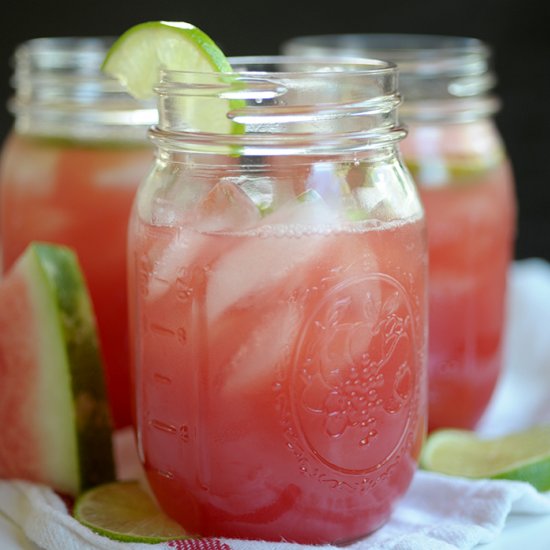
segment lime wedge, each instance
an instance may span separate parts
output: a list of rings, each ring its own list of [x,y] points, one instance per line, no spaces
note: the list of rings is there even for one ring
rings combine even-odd
[[[140,486],[138,482],[132,481],[110,483],[98,486],[82,494],[76,501],[73,512],[74,517],[81,523],[100,535],[116,540],[128,542],[158,543],[165,541],[192,538],[180,525],[168,517],[159,509],[151,498]]]
[[[146,99],[153,96],[154,88],[159,81],[159,73],[161,69],[200,72],[231,72],[232,68],[224,54],[210,37],[192,24],[181,22],[152,21],[135,25],[122,34],[111,47],[103,63],[102,70],[120,81],[131,95],[139,99]]]
[[[177,110],[179,117],[193,130],[223,134],[234,134],[243,133],[242,125],[234,123],[228,116],[229,110],[243,106],[243,100],[221,98],[216,93],[216,85],[227,84],[227,73],[232,73],[232,68],[227,58],[213,40],[201,30],[191,24],[184,22],[151,21],[139,24],[130,28],[119,37],[110,48],[102,65],[102,71],[120,81],[129,93],[138,99],[147,99],[153,97],[155,87],[160,83],[160,70],[180,71],[213,74],[213,78],[200,77],[201,92],[174,94],[171,109]],[[204,92],[205,86],[214,91]],[[216,79],[215,74],[225,74]]]
[[[471,431],[464,430],[444,429],[433,432],[428,438],[423,449],[420,462],[422,468],[445,474],[471,478],[495,478],[527,481],[540,491],[550,490],[550,426],[538,426],[526,430],[495,438],[485,439]]]

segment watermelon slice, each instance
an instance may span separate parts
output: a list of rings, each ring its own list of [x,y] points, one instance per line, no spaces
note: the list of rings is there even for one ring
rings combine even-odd
[[[61,493],[75,495],[88,488],[114,478],[111,420],[109,414],[94,316],[85,283],[75,254],[68,248],[56,245],[32,243],[0,283],[0,478],[18,478],[47,484]]]

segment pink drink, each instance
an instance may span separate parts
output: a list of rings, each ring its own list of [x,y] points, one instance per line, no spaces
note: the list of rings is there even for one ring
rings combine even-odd
[[[400,160],[395,143],[405,135],[396,125],[395,68],[383,62],[306,62],[277,58],[233,59],[234,74],[187,74],[164,72],[159,86],[160,124],[149,133],[157,147],[155,165],[137,193],[130,225],[130,302],[135,370],[136,419],[139,453],[155,497],[163,509],[193,534],[306,543],[343,543],[357,539],[382,526],[412,480],[426,428],[427,402],[426,356],[427,352],[427,249],[424,214],[414,182]],[[223,124],[208,124],[204,132],[188,126],[185,107],[220,113]],[[223,119],[226,110],[236,126],[229,127]],[[228,102],[227,97],[247,100]]]
[[[142,336],[139,342],[138,419],[145,466],[151,486],[164,508],[190,532],[234,537],[278,539],[282,532],[291,541],[315,543],[352,540],[379,527],[389,515],[395,499],[407,489],[414,471],[423,434],[422,351],[422,306],[424,290],[421,223],[410,221],[317,234],[279,225],[241,235],[199,233],[188,227],[178,231],[140,223],[134,245],[143,270],[139,279],[138,318]]]
[[[448,427],[473,428],[487,407],[498,379],[502,364],[503,333],[505,314],[507,272],[512,257],[515,232],[515,203],[512,174],[509,164],[503,157],[501,147],[490,125],[482,121],[474,125],[450,125],[437,128],[411,128],[411,134],[403,144],[404,155],[414,174],[424,203],[428,228],[430,300],[429,372],[430,392],[429,429]],[[438,139],[437,147],[433,147],[433,137]]]

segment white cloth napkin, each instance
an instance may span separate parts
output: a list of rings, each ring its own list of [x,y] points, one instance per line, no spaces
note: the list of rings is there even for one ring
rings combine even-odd
[[[347,547],[354,550],[422,550],[468,549],[497,539],[511,514],[541,515],[550,513],[550,493],[541,494],[525,483],[500,480],[466,480],[419,471],[403,500],[398,504],[390,521],[374,534]],[[550,422],[550,338],[548,334],[550,323],[550,264],[537,258],[516,262],[511,269],[505,367],[495,396],[478,430],[483,434],[494,435],[544,422]],[[17,549],[74,550],[102,549],[109,550],[151,550],[155,548],[183,550],[308,550],[321,548],[293,544],[217,539],[175,541],[160,545],[133,544],[117,542],[94,534],[70,517],[62,500],[46,487],[19,481],[0,481],[0,549],[5,550]],[[119,433],[115,438],[121,478],[129,478],[140,474],[128,433]],[[323,550],[335,548],[327,545]]]
[[[504,370],[493,399],[477,430],[484,435],[490,436],[528,427],[538,423],[550,423],[550,263],[542,260],[533,258],[513,264],[509,280],[508,319],[504,355],[505,359]]]

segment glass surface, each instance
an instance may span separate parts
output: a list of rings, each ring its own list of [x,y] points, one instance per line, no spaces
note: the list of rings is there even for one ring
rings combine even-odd
[[[492,117],[500,102],[491,94],[496,78],[491,65],[491,52],[487,44],[472,38],[428,35],[372,34],[298,36],[282,46],[283,51],[307,56],[326,55],[372,56],[393,61],[398,65],[400,74],[399,87],[405,99],[399,114],[408,129],[408,135],[400,145],[404,160],[417,182],[426,211],[429,244],[430,308],[429,365],[430,395],[429,429],[443,427],[474,428],[489,403],[501,369],[507,274],[512,257],[516,223],[516,203],[512,170],[501,138]]]
[[[160,87],[160,124],[150,132],[158,151],[154,168],[137,193],[130,230],[130,282],[139,452],[151,487],[160,505],[190,532],[205,535],[315,543],[343,543],[361,537],[383,524],[411,481],[426,430],[426,243],[423,211],[414,185],[396,152],[396,144],[403,135],[394,118],[397,104],[395,68],[383,64],[299,63],[287,58],[251,65],[251,60],[231,60],[239,72],[230,76],[164,72]],[[191,97],[197,113],[207,105],[225,120],[207,122],[210,132],[196,130],[205,121],[182,117]]]

